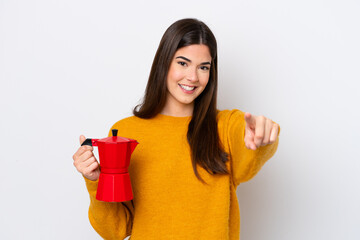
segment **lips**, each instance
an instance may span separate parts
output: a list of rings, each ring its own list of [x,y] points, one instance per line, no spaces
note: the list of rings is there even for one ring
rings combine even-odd
[[[197,86],[192,86],[180,84],[177,84],[184,90],[189,91],[193,91],[196,87]]]

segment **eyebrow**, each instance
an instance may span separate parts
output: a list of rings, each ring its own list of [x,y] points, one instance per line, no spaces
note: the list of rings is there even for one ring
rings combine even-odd
[[[192,61],[191,60],[187,58],[182,56],[178,56],[177,58],[176,56],[176,59],[179,58],[183,59],[191,63]],[[203,62],[199,65],[204,65],[208,64],[211,65],[211,63],[209,62]]]

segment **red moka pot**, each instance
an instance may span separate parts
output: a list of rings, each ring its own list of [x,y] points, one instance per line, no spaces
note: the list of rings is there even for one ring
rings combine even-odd
[[[112,202],[121,202],[133,200],[133,195],[130,178],[128,171],[131,155],[138,143],[136,140],[117,136],[118,129],[112,129],[112,135],[114,136],[101,139],[87,139],[81,144],[84,145],[97,146],[98,148],[100,165],[100,174],[98,184],[96,199],[101,201]]]

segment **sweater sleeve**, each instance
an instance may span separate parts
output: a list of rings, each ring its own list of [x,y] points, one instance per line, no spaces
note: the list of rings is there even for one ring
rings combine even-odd
[[[92,226],[95,230],[102,238],[107,239],[123,239],[130,235],[131,233],[134,210],[133,206],[131,201],[123,202],[108,202],[100,201],[96,199],[96,195],[98,183],[98,180],[92,181],[84,177],[87,189],[89,193],[90,199],[90,204],[88,214],[89,220]],[[115,124],[110,130],[108,136],[112,136],[111,129],[115,127]]]
[[[244,139],[246,122],[244,117],[245,113],[239,110],[231,110],[228,122],[228,141],[230,154],[231,168],[231,172],[233,181],[236,188],[240,183],[248,181],[256,175],[264,164],[268,160],[274,155],[277,149],[279,141],[279,136],[274,143],[259,147],[255,150],[248,149],[245,145]],[[280,132],[280,128],[279,127],[278,137]]]

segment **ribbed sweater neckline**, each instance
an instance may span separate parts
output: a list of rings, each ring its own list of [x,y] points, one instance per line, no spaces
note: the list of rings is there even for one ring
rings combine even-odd
[[[191,120],[192,116],[179,117],[167,115],[161,114],[160,113],[156,115],[153,119],[160,120],[160,121],[164,121],[176,123],[180,123],[189,122]]]

